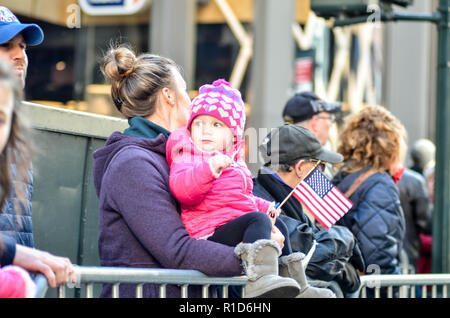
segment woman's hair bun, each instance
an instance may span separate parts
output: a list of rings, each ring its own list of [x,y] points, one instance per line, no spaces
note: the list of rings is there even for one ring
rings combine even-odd
[[[105,56],[103,62],[103,66],[102,68],[105,75],[111,79],[118,81],[131,75],[134,71],[136,63],[136,57],[134,53],[127,47],[122,46],[120,47],[110,49]]]

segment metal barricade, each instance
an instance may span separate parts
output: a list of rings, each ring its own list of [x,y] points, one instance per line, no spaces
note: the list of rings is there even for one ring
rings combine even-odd
[[[387,298],[393,298],[397,294],[399,298],[416,298],[417,295],[423,298],[431,297],[432,298],[448,298],[448,285],[450,285],[450,274],[419,274],[403,275],[367,275],[361,276],[361,280],[360,297],[363,298],[367,297],[367,289],[370,288],[374,290],[374,298],[380,298],[382,288],[386,288],[387,292]]]
[[[67,288],[77,288],[84,289],[86,298],[94,298],[94,284],[101,284],[108,283],[113,284],[112,293],[113,298],[119,297],[119,286],[123,283],[136,284],[136,298],[143,298],[143,284],[151,283],[159,285],[159,297],[166,298],[166,285],[181,285],[181,298],[188,298],[188,286],[193,285],[202,286],[202,298],[209,298],[209,286],[221,286],[222,297],[227,298],[230,285],[241,287],[242,294],[245,298],[244,289],[247,282],[247,276],[227,277],[209,277],[198,271],[192,270],[134,268],[102,267],[75,266],[77,281],[72,284],[68,284],[58,287],[58,298],[65,298]],[[388,299],[397,296],[395,290],[397,289],[399,298],[414,298],[419,297],[448,298],[448,287],[450,283],[450,274],[414,274],[384,275],[361,275],[361,285],[358,297],[367,298],[367,289],[374,289],[374,298],[380,298],[381,289],[386,289]],[[48,288],[47,279],[39,273],[34,280],[37,286],[36,297],[44,297]],[[330,286],[319,286],[331,288]],[[312,284],[316,285],[316,281]]]
[[[35,298],[41,298],[45,297],[45,295],[48,289],[48,283],[46,277],[42,274],[36,274],[33,280],[36,286]]]
[[[77,266],[75,269],[77,280],[74,284],[68,284],[58,287],[58,298],[64,298],[66,294],[66,288],[85,288],[86,298],[90,298],[94,297],[93,288],[95,284],[99,284],[108,283],[113,284],[112,293],[113,298],[119,298],[119,284],[126,283],[136,284],[136,298],[143,298],[143,284],[151,283],[159,285],[159,298],[166,298],[166,285],[181,285],[181,298],[188,298],[188,287],[191,285],[198,285],[202,287],[202,298],[209,298],[209,286],[221,286],[222,297],[227,299],[229,286],[241,286],[242,295],[244,295],[244,288],[247,282],[247,276],[229,277],[209,277],[198,271],[192,270],[160,269],[138,268],[98,267]]]

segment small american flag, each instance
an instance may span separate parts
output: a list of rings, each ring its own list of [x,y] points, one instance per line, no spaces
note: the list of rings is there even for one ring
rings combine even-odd
[[[307,207],[308,209],[323,226],[328,229],[347,213],[354,204],[335,186],[316,168],[294,189],[293,195]]]

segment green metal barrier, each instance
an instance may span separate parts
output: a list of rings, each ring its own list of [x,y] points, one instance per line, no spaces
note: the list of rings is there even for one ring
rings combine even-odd
[[[127,120],[24,102],[23,107],[23,112],[32,129],[34,185],[32,205],[33,221],[33,230],[36,248],[48,251],[53,254],[68,257],[74,264],[94,266],[99,265],[97,241],[98,225],[98,201],[93,184],[92,169],[93,160],[92,155],[95,150],[103,146],[110,134],[115,131],[123,131],[128,125]],[[56,290],[49,290],[47,297],[56,297]]]

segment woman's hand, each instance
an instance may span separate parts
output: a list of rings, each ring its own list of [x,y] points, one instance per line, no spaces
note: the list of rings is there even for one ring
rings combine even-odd
[[[274,225],[272,228],[271,239],[278,243],[278,244],[280,247],[281,250],[284,246],[285,237],[284,236],[278,228]]]
[[[45,275],[48,281],[49,285],[53,288],[65,283],[70,282],[74,283],[76,279],[74,269],[72,264],[68,258],[53,255],[47,252],[31,248],[17,244],[16,247],[16,253],[13,264],[21,267],[30,272],[40,272]]]

